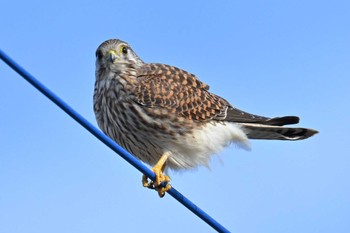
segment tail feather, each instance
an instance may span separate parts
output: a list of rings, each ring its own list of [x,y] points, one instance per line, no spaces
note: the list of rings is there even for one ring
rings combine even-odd
[[[300,140],[308,138],[319,132],[317,131],[312,129],[304,128],[298,128],[286,127],[275,125],[269,125],[249,123],[240,123],[240,125],[244,127],[243,128],[249,139],[255,139],[278,140]]]
[[[299,123],[299,117],[295,116],[286,116],[282,117],[269,118],[266,120],[258,123],[260,123],[266,125],[282,126],[285,125],[295,124]]]
[[[233,107],[227,109],[227,113],[225,119],[225,121],[233,122],[238,123],[252,123],[268,125],[274,125],[279,126],[299,123],[299,117],[295,116],[291,116],[277,117],[272,118],[256,115],[249,113],[243,111]]]
[[[279,140],[300,140],[308,138],[319,132],[312,129],[305,128],[301,128],[283,127],[284,125],[288,125],[295,124],[299,123],[299,117],[295,116],[290,116],[276,117],[272,118],[251,114],[230,106],[227,110],[225,121],[232,122],[241,125],[244,131],[249,139],[256,139]]]

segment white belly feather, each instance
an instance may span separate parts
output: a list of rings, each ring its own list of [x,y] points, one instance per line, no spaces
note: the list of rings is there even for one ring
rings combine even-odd
[[[248,139],[246,135],[239,125],[227,122],[225,123],[209,123],[198,129],[194,129],[193,134],[188,134],[185,138],[181,138],[178,143],[171,144],[168,149],[172,152],[172,154],[168,162],[168,166],[173,169],[179,169],[195,167],[199,165],[207,166],[212,154],[217,154],[225,147],[232,143],[233,143],[245,149],[250,149]]]

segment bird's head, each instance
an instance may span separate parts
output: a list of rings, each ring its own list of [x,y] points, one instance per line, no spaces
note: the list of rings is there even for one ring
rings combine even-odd
[[[136,54],[127,43],[118,39],[111,39],[104,42],[97,48],[96,53],[96,70],[105,69],[109,70],[113,72],[121,72],[125,69],[132,68],[136,68],[144,63]]]

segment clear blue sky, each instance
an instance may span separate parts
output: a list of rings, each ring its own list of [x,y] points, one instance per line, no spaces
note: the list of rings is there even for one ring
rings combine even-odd
[[[162,1],[61,1],[1,1],[0,6],[0,48],[79,112],[96,125],[92,105],[95,65],[95,50],[100,43],[109,38],[119,38],[130,43],[145,62],[160,62],[177,66],[196,74],[200,79],[211,86],[211,90],[229,100],[233,105],[250,112],[269,116],[296,115],[301,117],[301,126],[318,129],[321,133],[308,140],[295,142],[271,141],[252,141],[252,151],[248,152],[234,147],[227,148],[219,157],[213,157],[210,170],[202,168],[189,172],[171,173],[172,185],[233,232],[245,233],[298,232],[350,232],[350,148],[349,143],[350,117],[350,3],[346,1],[244,1],[217,1],[210,4],[197,1],[177,1],[173,4]],[[211,228],[168,195],[160,200],[156,193],[141,187],[141,174],[96,139],[4,64],[0,61],[0,232],[33,233],[153,232],[157,230],[167,232],[212,232]]]

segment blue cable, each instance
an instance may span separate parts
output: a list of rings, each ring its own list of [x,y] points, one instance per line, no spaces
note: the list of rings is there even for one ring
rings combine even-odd
[[[107,146],[118,154],[133,166],[152,180],[155,180],[155,173],[146,166],[135,157],[107,136],[93,125],[77,112],[50,90],[41,83],[33,76],[29,73],[1,50],[0,51],[0,58],[9,66],[32,85],[43,94],[53,102],[76,121],[97,138]],[[209,215],[193,203],[183,195],[174,188],[173,187],[167,191],[170,195],[178,201],[195,214],[218,232],[229,232],[229,231]]]

